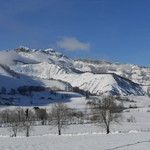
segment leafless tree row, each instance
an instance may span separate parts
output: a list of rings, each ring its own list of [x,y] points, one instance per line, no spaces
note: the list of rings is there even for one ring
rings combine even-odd
[[[85,113],[81,111],[77,111],[74,109],[68,107],[67,104],[63,103],[56,103],[54,104],[49,112],[45,109],[37,107],[34,107],[34,110],[26,109],[25,110],[22,108],[18,107],[17,109],[13,110],[6,109],[6,110],[0,112],[0,119],[1,125],[7,125],[13,133],[13,135],[11,135],[16,137],[18,132],[25,131],[26,136],[28,137],[33,126],[40,122],[41,122],[42,125],[46,125],[46,124],[57,127],[58,131],[58,135],[61,135],[61,130],[65,128],[69,125],[78,120],[82,121],[83,124],[85,120],[89,120],[94,123],[97,124],[102,127],[105,128],[107,135],[110,131],[110,128],[111,124],[115,123],[119,123],[121,118],[122,118],[121,112],[122,110],[122,106],[116,103],[115,98],[111,96],[101,99],[94,100],[87,104],[90,111],[86,115]]]

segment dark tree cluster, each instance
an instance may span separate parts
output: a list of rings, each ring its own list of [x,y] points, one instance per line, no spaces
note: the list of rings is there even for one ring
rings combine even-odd
[[[23,95],[30,95],[30,93],[34,92],[38,92],[45,91],[48,89],[42,86],[23,86],[18,88],[18,92]]]
[[[86,99],[87,99],[91,96],[89,95],[93,95],[88,91],[85,91],[81,89],[78,87],[73,87],[73,92],[79,93],[83,95],[85,95]]]

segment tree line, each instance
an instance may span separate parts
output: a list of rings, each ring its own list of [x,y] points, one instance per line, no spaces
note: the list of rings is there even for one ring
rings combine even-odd
[[[110,132],[110,128],[113,123],[119,123],[121,120],[122,116],[121,114],[123,107],[122,105],[116,103],[116,99],[112,96],[109,96],[102,99],[98,99],[94,100],[87,104],[88,110],[88,112],[78,111],[74,109],[68,107],[67,104],[59,102],[60,103],[54,103],[49,111],[49,112],[45,109],[44,108],[34,107],[33,110],[26,108],[28,109],[24,109],[20,107],[19,107],[13,110],[7,109],[0,112],[0,118],[1,126],[7,126],[13,132],[12,136],[16,137],[18,132],[26,131],[25,132],[27,138],[30,134],[30,132],[35,125],[40,122],[43,125],[47,125],[45,124],[52,126],[57,127],[58,131],[58,135],[61,135],[61,131],[68,126],[74,122],[78,121],[78,124],[81,120],[83,124],[85,120],[89,120],[90,122],[100,126],[104,128],[107,134],[111,133]]]

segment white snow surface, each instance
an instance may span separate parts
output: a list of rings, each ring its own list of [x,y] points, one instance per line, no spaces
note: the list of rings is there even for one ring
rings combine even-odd
[[[150,143],[149,141],[150,133],[134,133],[124,134],[123,135],[117,134],[104,135],[102,134],[95,135],[91,135],[71,136],[44,136],[38,137],[38,136],[26,138],[18,138],[0,137],[1,144],[0,145],[0,149],[3,150],[27,150],[25,149],[31,150],[35,150],[33,149],[40,150],[48,150],[46,149],[55,150],[107,150],[112,149],[118,147],[122,147],[119,149],[124,150],[149,150]]]

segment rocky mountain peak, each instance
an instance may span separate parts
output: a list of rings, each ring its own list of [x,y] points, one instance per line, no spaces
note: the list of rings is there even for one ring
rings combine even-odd
[[[23,52],[28,53],[32,50],[30,48],[23,46],[21,46],[13,50],[16,51],[18,53]]]

